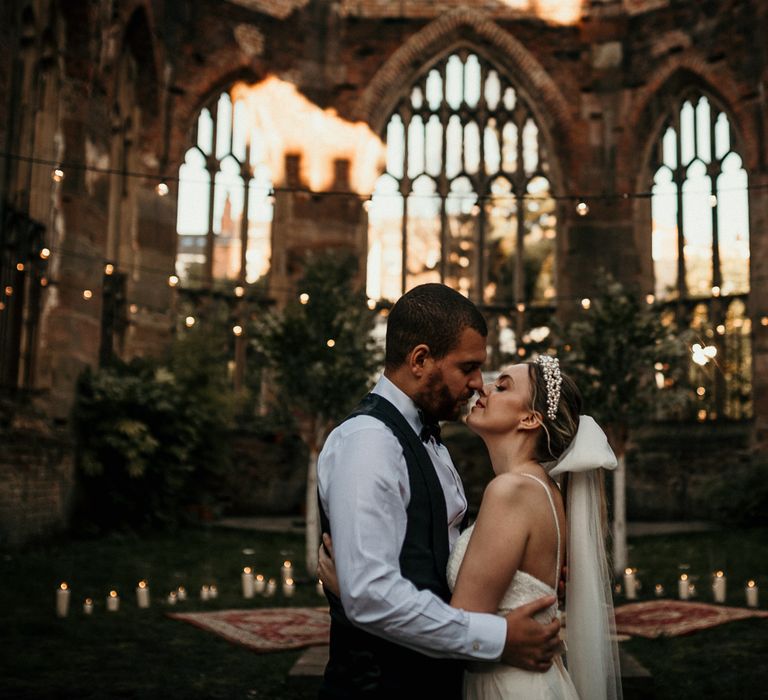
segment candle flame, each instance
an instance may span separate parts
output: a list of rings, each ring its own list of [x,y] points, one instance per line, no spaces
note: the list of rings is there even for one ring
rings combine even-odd
[[[256,574],[256,580],[261,582],[262,581],[264,580],[264,576],[262,574],[258,574],[257,576]]]
[[[84,602],[87,605],[92,605],[92,599],[90,598],[86,598]]]
[[[715,575],[716,577],[720,578],[724,576],[724,572],[720,570],[718,570]]]
[[[293,586],[294,584],[294,580],[291,578],[287,578],[285,582],[287,586]]]
[[[250,567],[244,567],[243,572],[243,573],[247,574],[251,574],[252,570]]]
[[[66,590],[68,589],[68,585],[66,582],[62,582],[60,585],[60,589],[62,590]]]
[[[753,580],[749,580],[747,584],[748,587],[751,588],[755,588],[756,586],[756,582]]]
[[[684,574],[681,575],[680,578],[681,581],[687,581],[688,579],[688,575],[684,573]]]
[[[111,590],[109,594],[110,597],[115,598],[116,598],[118,594],[117,593],[115,590]]]
[[[143,589],[147,587],[147,582],[143,580],[138,583],[138,587]]]
[[[291,562],[287,560],[286,560],[283,565],[284,567],[288,568],[292,566]]]
[[[628,575],[632,574],[633,573],[633,569],[631,568],[626,568],[625,570],[625,574]]]

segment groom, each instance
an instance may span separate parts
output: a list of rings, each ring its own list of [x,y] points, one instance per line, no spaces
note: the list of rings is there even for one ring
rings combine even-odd
[[[319,697],[323,700],[433,698],[459,700],[462,689],[462,660],[501,661],[530,670],[547,670],[557,645],[558,621],[542,626],[531,617],[555,601],[546,597],[503,616],[452,609],[446,575],[447,558],[465,522],[467,505],[460,478],[439,435],[438,420],[458,420],[462,408],[482,385],[480,368],[486,358],[487,325],[478,309],[462,295],[441,284],[424,284],[409,291],[393,306],[388,319],[384,375],[351,416],[331,433],[317,461],[322,527],[331,534],[342,599],[327,591],[331,609],[331,631],[329,659]]]

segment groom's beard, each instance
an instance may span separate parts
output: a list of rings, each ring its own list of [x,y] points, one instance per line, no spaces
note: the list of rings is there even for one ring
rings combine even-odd
[[[470,392],[457,398],[452,395],[448,387],[443,381],[442,371],[431,378],[426,388],[414,397],[416,405],[425,413],[426,417],[433,421],[455,421],[459,419],[464,401],[469,399],[475,392]]]

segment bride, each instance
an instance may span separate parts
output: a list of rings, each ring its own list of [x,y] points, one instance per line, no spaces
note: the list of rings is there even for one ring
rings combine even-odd
[[[568,671],[558,658],[546,673],[536,673],[500,664],[481,666],[473,663],[465,674],[464,695],[467,700],[485,700],[515,698],[615,698],[621,695],[615,646],[611,641],[612,607],[602,533],[604,512],[598,467],[613,468],[616,460],[601,430],[590,416],[579,416],[581,400],[577,387],[567,375],[561,373],[557,359],[542,354],[535,362],[510,366],[490,385],[486,385],[467,419],[467,425],[482,438],[488,449],[495,475],[485,491],[476,523],[462,534],[449,558],[448,579],[453,588],[451,605],[469,610],[506,612],[556,590],[560,572],[567,560],[566,621]],[[549,622],[558,612],[553,608],[541,614],[540,622]],[[554,479],[561,475],[561,490]]]
[[[591,417],[580,415],[581,397],[574,382],[560,371],[557,359],[544,354],[532,362],[509,366],[492,384],[484,386],[467,419],[467,426],[481,437],[487,446],[495,476],[485,490],[476,523],[463,532],[450,555],[447,575],[452,591],[451,605],[468,611],[504,613],[555,592],[562,568],[566,565],[566,663],[558,657],[546,673],[528,671],[500,663],[469,663],[464,678],[465,700],[506,700],[513,699],[612,700],[622,697],[616,644],[612,636],[613,610],[603,536],[605,512],[600,469],[613,469],[617,462],[603,432]],[[332,560],[322,555],[320,569],[325,584],[335,580]],[[555,604],[536,618],[544,624],[558,614]]]

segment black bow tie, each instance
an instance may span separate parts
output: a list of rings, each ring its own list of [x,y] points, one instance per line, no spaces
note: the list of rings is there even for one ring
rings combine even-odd
[[[421,440],[426,443],[431,439],[434,439],[437,444],[441,444],[441,431],[439,423],[437,421],[431,422],[426,418],[422,412],[418,412],[422,422],[422,427],[419,435]]]

